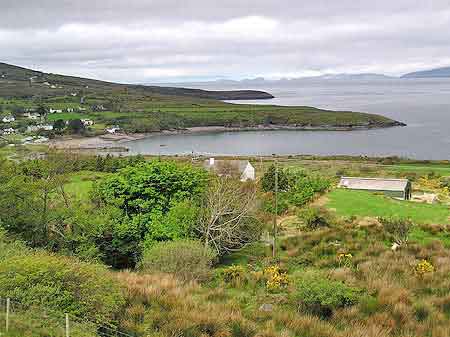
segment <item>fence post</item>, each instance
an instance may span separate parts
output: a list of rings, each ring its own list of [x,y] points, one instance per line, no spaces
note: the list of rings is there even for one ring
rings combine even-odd
[[[7,298],[6,301],[6,320],[5,327],[7,333],[9,330],[9,322],[10,306],[10,298]]]
[[[70,333],[69,318],[69,314],[66,313],[65,316],[65,325],[66,337],[70,337]]]

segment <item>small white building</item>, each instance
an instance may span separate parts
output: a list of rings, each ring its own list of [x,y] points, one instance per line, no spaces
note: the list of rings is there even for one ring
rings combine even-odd
[[[75,112],[74,111],[74,109],[72,108],[68,108],[65,110],[69,113]]]
[[[2,122],[5,123],[10,123],[15,121],[15,120],[14,116],[11,115],[3,117]]]
[[[250,180],[253,181],[256,179],[255,173],[255,169],[248,160],[217,160],[214,158],[210,158],[204,162],[204,168],[215,173],[220,176],[224,176],[235,177],[239,178],[242,182]]]
[[[11,135],[15,133],[16,132],[15,129],[11,128],[6,128],[8,129],[3,129],[3,130],[2,134],[5,135]]]
[[[105,130],[107,133],[114,134],[120,131],[120,127],[116,126],[111,127],[105,129]]]
[[[61,113],[63,112],[62,109],[56,109],[50,108],[49,111],[49,113]]]
[[[82,122],[84,126],[92,126],[94,123],[94,121],[90,119],[81,119],[81,123]]]
[[[41,115],[36,112],[27,112],[22,116],[29,118],[27,119],[36,120],[41,118]]]
[[[53,126],[48,124],[41,124],[37,125],[32,125],[27,127],[27,132],[31,132],[44,131],[51,131],[53,130]]]

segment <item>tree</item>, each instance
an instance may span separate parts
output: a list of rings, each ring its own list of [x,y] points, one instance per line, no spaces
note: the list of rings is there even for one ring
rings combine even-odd
[[[200,218],[196,225],[196,232],[204,243],[205,247],[211,246],[221,255],[240,249],[248,244],[258,240],[261,234],[261,225],[254,215],[257,208],[256,199],[256,186],[252,183],[242,183],[237,180],[229,178],[216,178],[210,185],[202,203]]]
[[[274,164],[272,164],[269,168],[264,174],[261,181],[262,189],[266,192],[273,192],[275,189],[275,174],[276,168]],[[285,191],[289,189],[289,181],[288,176],[285,170],[279,168],[278,171],[278,190],[281,191]]]
[[[72,133],[79,134],[84,132],[85,131],[85,127],[83,123],[80,119],[73,119],[75,120],[70,120],[68,123],[68,130]]]
[[[207,172],[201,169],[186,165],[179,165],[173,162],[152,161],[141,163],[124,168],[100,182],[94,189],[94,195],[99,202],[99,206],[109,207],[118,211],[104,227],[100,236],[100,249],[104,254],[108,263],[116,267],[133,267],[139,259],[144,243],[148,246],[157,241],[163,241],[186,237],[190,235],[192,223],[196,215],[195,206],[203,192],[207,182]],[[193,203],[194,207],[190,207],[187,200]]]
[[[56,132],[60,132],[64,130],[66,126],[65,120],[59,119],[53,123],[53,127]]]
[[[46,118],[49,112],[49,110],[46,106],[41,104],[41,106],[40,104],[36,110],[36,112],[40,114],[40,115],[44,117],[44,119]]]

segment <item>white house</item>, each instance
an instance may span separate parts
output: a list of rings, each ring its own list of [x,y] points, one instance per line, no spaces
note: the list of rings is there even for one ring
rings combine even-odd
[[[116,126],[112,126],[114,127],[110,127],[106,129],[105,130],[105,131],[111,134],[115,134],[116,132],[120,131],[120,127]]]
[[[11,128],[6,128],[8,129],[3,129],[3,135],[10,135],[15,133],[15,129]]]
[[[14,116],[11,115],[3,117],[2,122],[5,123],[10,123],[15,121],[15,120]]]
[[[26,117],[29,119],[34,120],[40,119],[41,117],[42,116],[38,113],[27,113]]]
[[[64,112],[60,109],[54,109],[50,108],[49,111],[51,113],[61,113]]]
[[[38,124],[40,125],[36,125],[28,126],[27,128],[27,132],[36,132],[41,130],[46,131],[51,131],[53,130],[53,126],[48,124]]]
[[[81,119],[81,123],[82,122],[84,126],[92,126],[94,123],[94,121],[89,119]]]
[[[68,108],[65,110],[69,113],[75,112],[74,111],[74,109],[72,108]]]
[[[217,160],[214,158],[210,158],[204,162],[204,168],[210,171],[214,172],[220,176],[231,176],[238,177],[242,182],[250,180],[254,181],[256,179],[255,174],[255,169],[248,160]]]

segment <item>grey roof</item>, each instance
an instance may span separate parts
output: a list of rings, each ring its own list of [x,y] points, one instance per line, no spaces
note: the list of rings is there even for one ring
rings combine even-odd
[[[205,160],[203,165],[205,169],[210,169],[216,171],[218,171],[230,169],[236,172],[243,173],[249,162],[248,160],[219,160],[215,159],[213,165],[210,165],[210,160],[208,159],[206,160]]]
[[[374,178],[350,177],[341,177],[339,187],[351,189],[362,190],[367,190],[390,191],[405,191],[410,181],[406,179]]]

